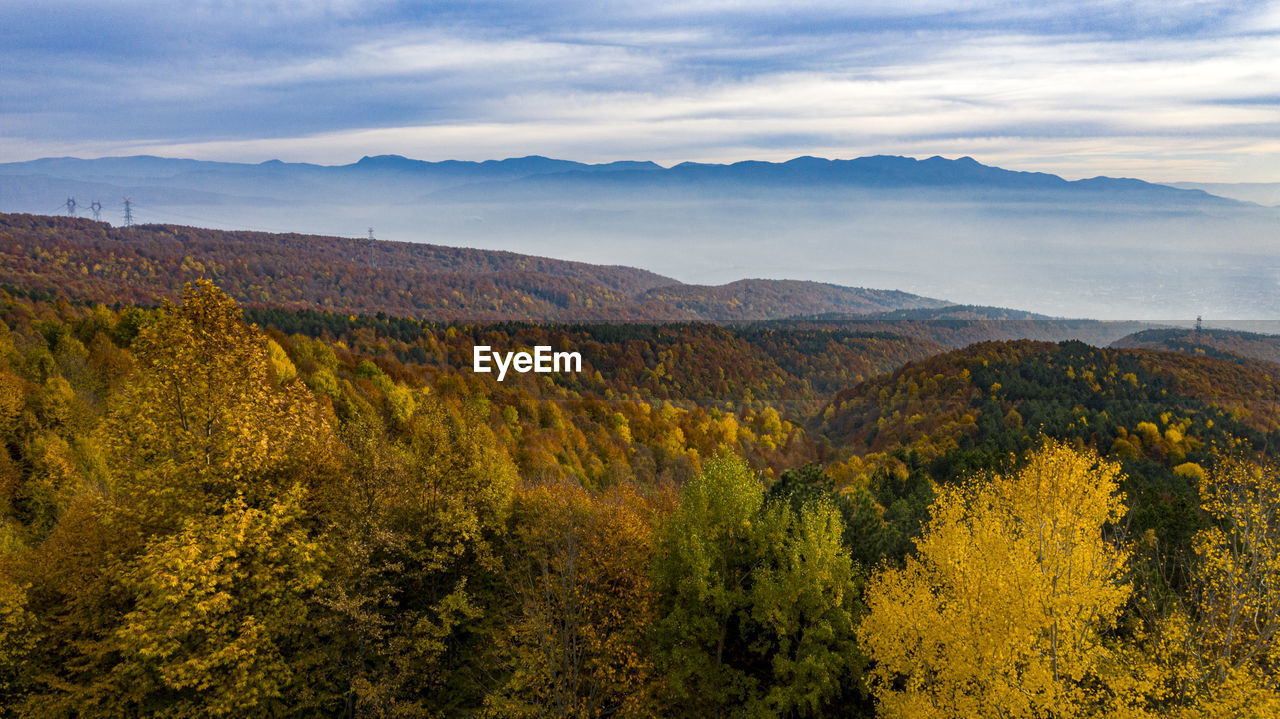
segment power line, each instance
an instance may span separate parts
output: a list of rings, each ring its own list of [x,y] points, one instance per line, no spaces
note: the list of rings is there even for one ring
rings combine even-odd
[[[134,211],[141,211],[153,223],[184,225],[229,231],[261,232],[283,234],[299,234],[298,228],[289,228],[259,225],[254,226],[228,222],[219,219],[195,215],[184,212],[178,212],[166,206],[158,208],[146,205],[139,206],[136,202],[130,202]],[[351,238],[349,234],[344,232],[328,232],[319,230],[303,233],[308,234]]]
[[[298,233],[297,229],[259,226],[236,225],[212,218],[195,216],[166,209],[158,210],[146,206],[140,207],[129,196],[122,199],[123,209],[124,227],[132,227],[134,223],[134,210],[141,210],[148,216],[159,214],[196,222],[211,228],[220,228],[235,231],[267,232],[285,234]],[[80,206],[73,197],[68,197],[67,201],[44,214],[53,215],[66,211],[71,217]],[[373,243],[377,242],[373,227],[369,227],[367,240],[369,244],[368,262],[371,268],[376,268]],[[95,199],[89,206],[95,220],[100,220],[100,214],[104,205]],[[328,236],[322,229],[310,233]],[[333,232],[329,235],[340,237],[346,233]],[[152,221],[164,222],[163,218]],[[174,224],[184,224],[179,221]]]

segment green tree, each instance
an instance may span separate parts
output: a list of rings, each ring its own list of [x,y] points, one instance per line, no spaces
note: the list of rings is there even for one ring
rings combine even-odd
[[[858,614],[858,575],[842,543],[843,527],[837,510],[826,502],[806,503],[798,514],[786,502],[765,503],[763,487],[741,460],[724,454],[708,462],[702,474],[683,489],[678,507],[660,529],[653,574],[658,616],[654,632],[658,673],[665,678],[667,699],[677,716],[817,716],[849,689],[859,687],[863,659],[854,642],[854,627]]]

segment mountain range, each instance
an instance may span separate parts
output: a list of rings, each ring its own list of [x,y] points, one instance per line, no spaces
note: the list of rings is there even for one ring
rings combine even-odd
[[[82,207],[95,199],[114,205],[129,195],[142,205],[350,201],[354,196],[384,203],[424,201],[436,193],[447,199],[486,197],[494,193],[558,192],[565,189],[606,191],[622,188],[683,190],[691,187],[732,193],[747,188],[830,188],[847,189],[928,188],[958,191],[988,191],[1123,195],[1157,202],[1234,203],[1198,189],[1180,189],[1139,180],[1102,177],[1070,181],[1048,173],[1015,171],[984,165],[969,157],[951,160],[936,156],[923,160],[897,156],[875,156],[846,160],[800,157],[781,163],[754,161],[720,164],[685,162],[666,168],[652,162],[630,161],[592,164],[534,156],[477,162],[449,160],[432,163],[396,155],[366,156],[353,164],[329,166],[273,160],[257,164],[217,162],[142,156],[83,159],[66,157],[0,164],[0,208],[9,211],[57,210],[69,192],[78,196]]]
[[[53,158],[0,165],[0,211],[66,215],[71,196],[81,217],[91,215],[90,202],[101,202],[97,217],[120,225],[126,196],[135,222],[347,238],[369,236],[411,243],[502,251],[602,265],[642,267],[685,285],[716,287],[748,278],[806,281],[845,287],[888,287],[922,297],[947,297],[967,304],[1020,308],[1043,315],[1119,319],[1268,319],[1280,316],[1280,254],[1272,248],[1280,209],[1135,179],[1100,177],[1072,180],[1048,173],[1013,171],[964,158],[877,156],[843,160],[802,157],[785,162],[683,163],[667,168],[644,160],[593,164],[535,156],[480,162],[458,161],[425,162],[396,155],[378,155],[335,166],[274,161],[252,164],[147,157]],[[697,309],[699,290],[688,288],[653,301],[683,304],[690,317],[724,317]],[[838,303],[805,305],[800,314],[872,310]]]

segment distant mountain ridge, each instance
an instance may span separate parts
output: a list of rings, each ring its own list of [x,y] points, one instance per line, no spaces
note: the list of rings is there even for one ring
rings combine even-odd
[[[850,159],[832,159],[804,156],[783,162],[745,161],[728,164],[684,162],[662,171],[641,176],[629,174],[630,168],[618,167],[613,175],[599,178],[609,182],[636,181],[651,183],[674,182],[721,182],[742,184],[858,186],[868,188],[929,187],[983,187],[1010,190],[1149,191],[1186,199],[1193,198],[1205,199],[1212,196],[1202,190],[1174,188],[1131,178],[1097,177],[1071,181],[1050,173],[1009,170],[983,164],[968,156],[952,159],[935,156],[922,160],[903,156],[877,155]],[[561,174],[571,178],[582,179],[577,168]]]
[[[496,193],[577,191],[592,188],[607,192],[621,188],[660,190],[693,186],[730,191],[741,187],[862,189],[877,190],[909,188],[981,191],[1125,195],[1160,201],[1236,204],[1198,189],[1180,189],[1134,179],[1101,177],[1070,181],[1050,173],[1013,171],[983,164],[968,156],[950,160],[937,156],[924,159],[883,155],[846,159],[828,159],[806,156],[783,162],[745,161],[728,164],[685,162],[666,168],[649,161],[623,161],[594,164],[537,156],[481,161],[423,161],[396,155],[365,156],[355,163],[331,166],[271,160],[256,164],[205,161],[144,156],[86,159],[63,157],[0,164],[0,211],[48,212],[70,192],[92,193],[113,201],[130,193],[154,204],[190,204],[255,201],[330,201],[352,199],[411,202],[443,192],[441,199],[489,198]]]
[[[933,297],[954,297],[978,305],[1024,308],[1044,315],[1097,318],[1226,316],[1260,320],[1280,316],[1280,296],[1273,279],[1280,270],[1280,255],[1272,241],[1280,210],[1133,179],[1103,177],[1074,180],[1043,172],[1022,172],[986,165],[972,158],[876,156],[851,159],[795,158],[786,162],[682,163],[668,168],[640,160],[592,164],[535,155],[480,162],[449,160],[434,162],[373,153],[352,163],[330,166],[295,162],[225,163],[144,156],[90,160],[55,158],[0,165],[0,212],[89,216],[121,225],[127,196],[134,223],[360,238],[372,227],[380,239],[486,249],[642,268],[712,287],[752,277],[779,277],[857,287],[894,287]],[[704,316],[688,288],[669,300],[685,303],[689,316]],[[851,311],[843,302],[803,307],[804,314]]]
[[[1182,189],[1198,189],[1216,195],[1240,201],[1266,206],[1280,206],[1280,182],[1225,183],[1195,182],[1175,182],[1168,185]]]

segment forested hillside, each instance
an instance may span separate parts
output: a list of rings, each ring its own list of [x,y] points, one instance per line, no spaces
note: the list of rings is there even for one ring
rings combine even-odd
[[[857,316],[833,315],[772,322],[775,326],[819,329],[873,332],[879,331],[914,337],[938,343],[955,350],[982,341],[1026,339],[1057,342],[1074,339],[1098,346],[1107,346],[1133,333],[1150,328],[1150,323],[1138,321],[1104,321],[1085,319],[1065,319],[1036,316],[1000,308],[973,308],[965,306],[947,306],[934,309],[908,310]]]
[[[1153,349],[1193,354],[1201,356],[1234,357],[1280,363],[1280,336],[1230,330],[1208,329],[1193,330],[1183,329],[1154,329],[1133,333],[1115,341],[1112,346]]]
[[[939,355],[940,345],[891,334],[812,328],[621,325],[450,324],[279,308],[242,309],[211,282],[196,282],[176,304],[139,308],[0,295],[0,716],[952,716],[958,706],[975,716],[1226,716],[1279,705],[1273,657],[1279,657],[1280,491],[1269,453],[1280,438],[1280,372],[1274,364],[1070,343],[990,342]],[[496,378],[469,370],[475,343],[515,349],[541,343],[583,352],[583,372]]]
[[[1262,362],[1244,363],[1150,351],[1094,348],[1079,342],[1053,343],[1020,342],[986,343],[920,361],[836,394],[823,412],[820,433],[849,460],[832,464],[830,471],[852,483],[865,483],[885,466],[903,472],[915,468],[935,482],[955,482],[971,474],[1004,468],[1048,436],[1089,448],[1122,464],[1126,478],[1120,485],[1129,499],[1131,528],[1158,531],[1178,552],[1189,553],[1190,530],[1196,526],[1198,483],[1220,455],[1239,451],[1267,453],[1280,442],[1280,367]]]
[[[177,297],[184,283],[202,277],[212,278],[247,305],[371,314],[378,312],[438,320],[489,321],[516,320],[606,321],[759,320],[825,312],[874,311],[943,305],[938,301],[899,292],[842,287],[822,283],[755,280],[718,287],[683,287],[674,280],[635,268],[593,265],[511,253],[423,244],[289,234],[221,231],[179,226],[149,225],[121,228],[83,219],[0,214],[0,283],[15,288],[108,303],[153,304]]]
[[[880,312],[888,308],[907,307],[933,308],[944,306],[948,303],[891,290],[855,290],[835,285],[811,282],[758,280],[741,280],[720,286],[674,285],[648,289],[637,297],[638,302],[654,308],[673,308],[679,314],[688,313],[693,320],[761,320],[780,316],[777,308],[786,307],[789,316],[802,316],[826,313],[861,314]]]

